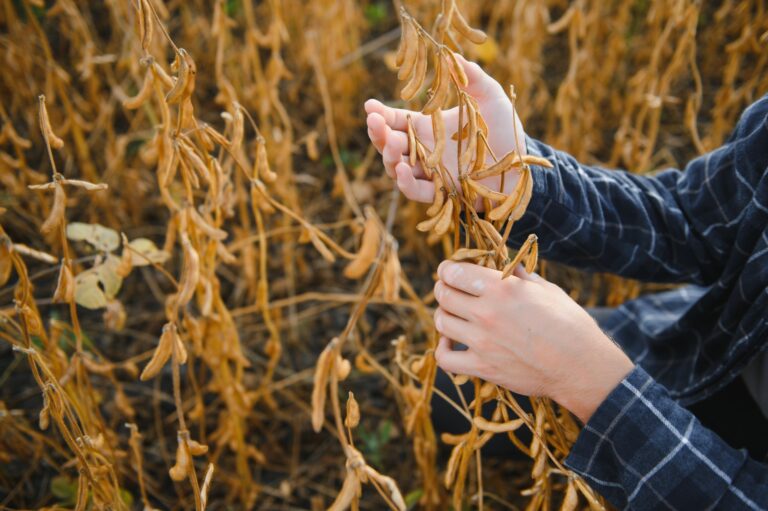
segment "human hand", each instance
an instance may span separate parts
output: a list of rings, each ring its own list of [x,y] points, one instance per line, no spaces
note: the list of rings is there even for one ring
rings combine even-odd
[[[430,151],[434,146],[434,136],[430,117],[414,111],[391,108],[374,99],[370,99],[365,104],[369,137],[383,158],[385,168],[390,177],[395,178],[398,187],[407,198],[420,202],[432,202],[435,192],[433,184],[425,175],[420,163],[411,168],[408,161],[407,115],[411,116],[417,135]],[[457,56],[468,78],[468,84],[465,91],[477,100],[480,111],[489,128],[489,145],[498,158],[517,148],[515,134],[519,142],[521,154],[525,155],[525,137],[522,125],[514,110],[512,103],[499,83],[487,74],[476,64]],[[446,146],[443,158],[443,164],[458,185],[457,142],[450,139],[458,130],[458,108],[442,111],[446,132]],[[509,193],[514,189],[519,177],[518,171],[510,171],[505,179],[504,193]],[[499,190],[501,176],[496,176],[479,181],[491,189]]]
[[[604,334],[593,319],[559,287],[534,274],[527,274],[521,265],[510,278],[502,280],[500,272],[469,263],[445,261],[439,267],[434,293],[439,306],[435,313],[435,326],[442,336],[435,354],[438,365],[447,372],[478,377],[521,394],[549,397],[568,409],[585,423],[611,391],[633,369],[633,364],[617,345]],[[468,351],[452,351],[451,341],[458,341],[468,346]]]

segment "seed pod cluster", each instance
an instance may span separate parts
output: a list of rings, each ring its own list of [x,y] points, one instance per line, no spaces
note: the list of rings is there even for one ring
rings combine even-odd
[[[431,116],[433,145],[424,143],[415,129],[414,118],[407,118],[408,161],[413,168],[419,163],[427,178],[432,180],[435,192],[432,203],[426,211],[428,218],[415,226],[420,231],[429,233],[429,240],[442,239],[453,260],[470,262],[500,271],[502,278],[509,278],[521,263],[529,274],[534,271],[538,260],[538,238],[532,233],[511,260],[506,244],[512,227],[525,213],[533,191],[533,172],[553,167],[546,159],[512,150],[502,155],[495,155],[489,143],[489,129],[477,100],[465,92],[467,77],[460,59],[450,49],[436,42],[458,35],[476,44],[482,44],[486,39],[485,33],[471,28],[453,1],[447,1],[436,23],[435,37],[431,36],[405,11],[401,11],[402,34],[396,62],[399,67],[399,78],[406,81],[402,91],[403,100],[413,100],[425,81],[424,47],[434,62],[434,76],[423,113]],[[558,420],[549,401],[535,399],[533,418],[517,404],[514,397],[492,384],[456,374],[452,381],[457,385],[474,384],[477,396],[468,406],[473,412],[471,429],[463,435],[444,436],[443,440],[454,446],[444,476],[445,486],[453,489],[453,507],[463,508],[464,490],[468,480],[469,466],[480,448],[496,434],[505,435],[533,459],[531,474],[535,484],[527,493],[532,499],[528,509],[548,508],[550,462],[565,470],[552,452],[567,452],[570,439],[566,436],[572,422]],[[413,359],[409,369],[425,389],[430,389],[435,374],[424,370],[428,356]],[[402,392],[413,409],[408,416],[408,432],[418,424],[418,408],[423,396],[415,389]],[[456,133],[446,135],[443,110],[456,97],[458,120]],[[534,439],[528,448],[514,433],[524,426],[534,432]],[[481,415],[482,405],[495,400],[498,405],[490,421]],[[447,135],[456,143],[456,155],[446,155]],[[567,506],[572,506],[576,483],[569,483]],[[407,367],[399,347],[396,360],[401,367]],[[449,161],[458,167],[452,174],[444,163]],[[510,93],[514,112],[515,92]],[[448,235],[454,233],[452,248]]]

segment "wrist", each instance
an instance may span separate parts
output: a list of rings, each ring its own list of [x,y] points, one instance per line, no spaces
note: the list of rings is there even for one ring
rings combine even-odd
[[[569,410],[585,424],[587,423],[597,409],[605,400],[608,396],[634,368],[634,364],[617,346],[613,345],[614,352],[607,357],[601,357],[602,360],[586,365],[579,377],[567,382],[564,389],[553,396],[554,400]]]

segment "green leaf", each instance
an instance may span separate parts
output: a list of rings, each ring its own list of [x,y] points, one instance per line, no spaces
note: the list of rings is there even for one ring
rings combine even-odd
[[[374,26],[379,24],[387,19],[387,8],[384,2],[376,2],[365,7],[365,16],[369,23]]]
[[[121,500],[125,503],[128,508],[131,509],[134,503],[134,499],[133,495],[127,490],[122,488],[119,491]]]
[[[51,480],[50,485],[51,493],[58,499],[60,499],[62,504],[69,505],[74,504],[76,500],[78,486],[76,481],[66,476],[60,475],[55,477]]]
[[[232,16],[239,12],[240,4],[239,0],[227,0],[225,7],[225,11],[228,16]]]
[[[74,222],[67,225],[67,236],[70,240],[77,241],[85,241],[93,246],[99,251],[110,252],[116,249],[120,246],[120,237],[117,231],[103,226],[99,224],[90,224]]]
[[[419,488],[408,493],[405,497],[405,502],[407,507],[410,508],[416,505],[423,495],[423,489]]]

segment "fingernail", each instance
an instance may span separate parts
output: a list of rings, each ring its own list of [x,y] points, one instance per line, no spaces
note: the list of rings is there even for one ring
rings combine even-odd
[[[440,297],[442,293],[442,285],[443,287],[442,281],[438,281],[435,283],[434,290],[434,294],[435,298],[438,302],[440,301]]]

